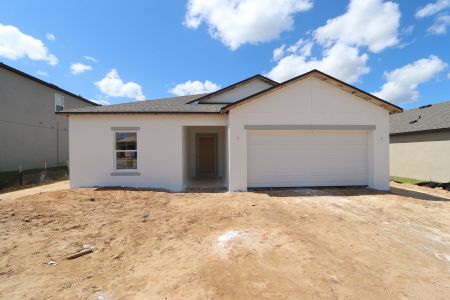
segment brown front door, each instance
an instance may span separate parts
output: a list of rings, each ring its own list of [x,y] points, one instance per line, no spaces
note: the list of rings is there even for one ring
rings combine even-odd
[[[217,164],[216,166],[217,158],[217,135],[213,134],[198,134],[197,137],[197,176],[208,175],[217,175]]]

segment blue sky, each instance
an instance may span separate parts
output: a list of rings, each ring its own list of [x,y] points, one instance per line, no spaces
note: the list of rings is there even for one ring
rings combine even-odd
[[[339,1],[311,0],[240,0],[140,1],[16,1],[2,1],[0,12],[0,61],[87,98],[105,103],[118,103],[173,96],[214,90],[259,73],[282,81],[313,68],[317,68],[405,108],[450,100],[450,32],[450,0],[400,1],[365,0]]]

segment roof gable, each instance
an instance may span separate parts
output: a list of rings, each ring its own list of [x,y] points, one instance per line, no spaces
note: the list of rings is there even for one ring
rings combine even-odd
[[[270,88],[274,86],[278,85],[278,83],[268,78],[258,74],[231,85],[212,93],[206,95],[189,103],[194,103],[194,102],[202,104],[203,103],[227,104],[235,102],[266,89]]]
[[[320,71],[316,70],[313,70],[274,86],[270,88],[249,96],[233,103],[228,104],[221,109],[221,113],[225,113],[239,106],[263,96],[269,93],[275,92],[282,88],[287,86],[293,83],[310,77],[314,77],[319,79],[345,91],[364,100],[381,107],[387,110],[391,113],[395,113],[402,112],[403,109],[395,105],[357,88]]]

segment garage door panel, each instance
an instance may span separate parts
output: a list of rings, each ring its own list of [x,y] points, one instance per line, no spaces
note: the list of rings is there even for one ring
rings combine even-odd
[[[295,161],[289,161],[289,163],[301,162],[306,163],[310,162],[316,165],[315,162],[311,162],[310,159],[316,159],[320,157],[320,159],[326,159],[333,161],[340,158],[346,160],[356,156],[356,158],[362,159],[366,157],[365,151],[367,151],[367,146],[354,146],[350,145],[343,147],[335,146],[331,145],[323,147],[315,146],[303,146],[297,147],[294,145],[279,145],[275,146],[269,145],[265,146],[262,145],[252,146],[252,154],[258,158],[263,159],[273,159],[273,154],[277,152],[281,157],[286,156],[292,157],[295,156]]]
[[[350,131],[342,130],[338,131],[328,130],[252,130],[248,130],[251,143],[266,143],[271,141],[272,137],[277,137],[277,139],[280,143],[285,142],[290,143],[311,144],[309,143],[328,144],[338,141],[342,141],[348,143],[363,144],[366,140],[366,134],[361,131]],[[296,137],[300,135],[304,138],[300,139],[292,139],[292,137]],[[326,139],[322,138],[326,136]]]
[[[367,132],[344,131],[248,131],[248,187],[277,187],[300,186],[327,186],[350,185],[367,185],[368,179],[368,153]]]
[[[363,176],[359,179],[355,179],[352,174],[352,176],[342,177],[342,175],[338,181],[334,176],[327,177],[322,175],[317,177],[306,175],[305,176],[292,178],[293,177],[280,177],[278,181],[268,180],[262,179],[254,181],[248,188],[277,187],[303,187],[326,186],[362,186],[367,185],[367,177]]]

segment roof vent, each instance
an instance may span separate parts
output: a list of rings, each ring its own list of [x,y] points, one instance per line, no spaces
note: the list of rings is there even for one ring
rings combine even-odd
[[[419,109],[422,109],[427,108],[433,106],[431,104],[427,104],[429,105],[420,106]]]

